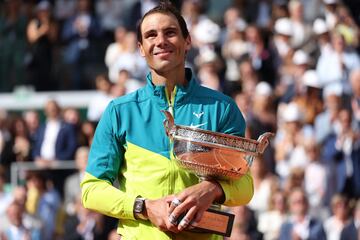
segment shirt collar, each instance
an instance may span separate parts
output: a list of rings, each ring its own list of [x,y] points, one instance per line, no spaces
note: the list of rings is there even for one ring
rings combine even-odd
[[[186,100],[199,85],[193,74],[191,69],[189,68],[185,68],[185,76],[187,80],[188,83],[185,85],[176,85],[177,90],[176,91],[174,106],[181,104],[186,101]],[[147,78],[146,76],[147,84],[146,88],[148,92],[156,101],[162,105],[167,105],[167,102],[165,90],[165,86],[163,85],[154,85],[152,81],[152,78],[151,73],[148,73]]]

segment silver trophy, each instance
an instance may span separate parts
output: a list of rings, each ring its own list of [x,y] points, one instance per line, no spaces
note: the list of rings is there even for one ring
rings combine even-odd
[[[269,143],[269,139],[275,134],[268,132],[263,134],[256,140],[205,130],[188,126],[175,125],[174,120],[170,112],[164,111],[166,118],[163,123],[168,136],[173,142],[173,153],[176,161],[179,166],[197,175],[200,180],[233,180],[241,178],[250,168],[255,157],[261,156]],[[215,233],[225,236],[230,236],[234,219],[234,215],[229,213],[220,211],[220,206],[215,204],[205,212],[201,221],[191,230],[195,231]]]

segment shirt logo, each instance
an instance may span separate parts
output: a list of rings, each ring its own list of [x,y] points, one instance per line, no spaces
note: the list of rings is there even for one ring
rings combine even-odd
[[[193,112],[193,114],[196,118],[200,119],[200,117],[205,113],[203,112],[198,112],[200,113]]]

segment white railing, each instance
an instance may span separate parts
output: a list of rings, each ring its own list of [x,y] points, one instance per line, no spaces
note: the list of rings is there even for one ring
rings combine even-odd
[[[50,167],[46,168],[44,168],[40,167],[33,162],[13,162],[11,165],[11,183],[12,187],[17,187],[15,186],[19,185],[19,181],[25,180],[25,175],[26,171],[39,170],[39,171],[44,170],[42,171],[61,170],[69,170],[76,169],[75,161],[71,160],[63,160],[61,161],[53,161]]]

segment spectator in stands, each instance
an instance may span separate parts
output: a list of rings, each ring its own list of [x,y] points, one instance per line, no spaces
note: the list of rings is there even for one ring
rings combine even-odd
[[[0,55],[0,91],[12,91],[16,85],[25,83],[25,73],[24,60],[25,60],[27,44],[26,39],[26,32],[27,18],[21,10],[22,5],[21,0],[12,0],[10,1],[3,1],[3,3],[0,15]]]
[[[317,60],[322,53],[322,52],[327,51],[331,51],[331,46],[330,31],[324,19],[320,18],[317,18],[313,23],[313,32],[315,40],[316,40],[314,49],[311,53],[312,56]]]
[[[76,134],[75,130],[73,126],[69,124],[64,122],[61,118],[61,110],[59,104],[54,100],[50,100],[46,102],[45,109],[46,121],[47,122],[40,126],[36,134],[36,141],[34,146],[33,155],[36,164],[43,167],[48,167],[52,165],[53,160],[72,160],[77,146],[77,142]]]
[[[352,117],[351,112],[347,109],[343,109],[339,111],[338,122],[338,127],[336,132],[327,138],[324,147],[324,154],[329,165],[334,167],[333,173],[336,180],[335,191],[343,193],[350,197],[359,197],[360,190],[359,177],[360,170],[358,161],[359,157],[359,132],[351,125],[352,121]]]
[[[346,44],[344,37],[341,33],[337,32],[333,32],[331,36],[331,40],[332,46],[328,51],[322,51],[317,63],[316,68],[318,75],[319,79],[324,87],[331,84],[336,83],[341,83],[346,93],[350,93],[350,88],[348,80],[349,75],[351,71],[355,69],[360,67],[360,59],[357,53]]]
[[[88,147],[82,146],[83,147],[79,147],[76,151],[75,158],[75,162],[77,170],[77,172],[69,176],[65,179],[64,190],[64,202],[65,210],[68,215],[73,215],[75,212],[75,205],[80,192],[81,192],[80,185],[81,180],[82,180],[85,173],[86,166],[88,157],[89,149]]]
[[[24,119],[20,117],[16,117],[16,118],[12,120],[10,130],[10,132],[12,136],[12,150],[15,157],[14,161],[20,162],[32,160],[31,155],[31,150],[32,144],[28,130]]]
[[[64,233],[63,240],[88,239],[105,239],[107,238],[105,230],[104,221],[104,216],[99,213],[91,211],[83,207],[81,203],[81,199],[80,195],[77,195],[75,206],[75,214],[67,218],[64,225]]]
[[[80,146],[86,146],[90,147],[92,142],[95,130],[95,125],[93,122],[86,120],[81,125],[81,135],[82,135],[81,139],[79,143]]]
[[[126,1],[110,0],[98,0],[95,5],[96,13],[99,18],[100,25],[104,32],[105,41],[107,42],[112,40],[113,33],[116,28],[121,25],[124,25],[126,20],[123,16],[127,16],[128,7]]]
[[[144,86],[144,83],[137,79],[133,77],[132,78],[131,70],[127,69],[127,67],[123,68],[121,68],[118,75],[118,78],[115,85],[119,86],[120,88],[123,87],[124,87],[125,92],[119,96],[126,94],[128,94],[137,90]],[[114,97],[120,97],[118,96],[111,96]]]
[[[245,31],[247,24],[239,15],[239,9],[235,7],[231,7],[226,10],[224,17],[225,27],[222,31],[220,40],[222,48],[221,51],[221,55],[224,59],[226,66],[225,81],[224,91],[228,89],[229,92],[233,86],[240,77],[237,62],[243,54],[247,53],[248,49],[248,44],[245,39]]]
[[[62,227],[61,222],[56,222],[62,219],[59,216],[61,209],[61,199],[59,194],[48,181],[43,173],[37,172],[32,172],[28,174],[26,184],[27,190],[26,209],[28,213],[37,219],[41,222],[40,234],[37,229],[33,229],[36,230],[31,234],[39,234],[40,238],[45,240],[56,239],[56,237],[60,232],[59,227]]]
[[[26,110],[28,111],[24,111],[22,116],[26,124],[26,126],[28,130],[30,139],[32,144],[34,143],[35,139],[35,135],[40,125],[39,113],[37,111],[33,110]]]
[[[290,63],[291,63],[291,59],[293,54],[293,48],[291,44],[291,40],[293,36],[294,32],[293,34],[294,28],[293,30],[292,24],[289,18],[281,18],[275,21],[274,28],[275,34],[273,37],[274,44],[278,54],[279,54],[281,63],[284,67],[285,66]]]
[[[269,83],[273,88],[278,81],[278,74],[277,69],[280,64],[280,60],[276,50],[270,42],[264,31],[260,30],[260,28],[254,25],[251,25],[245,29],[246,38],[248,45],[248,53],[251,60],[252,66],[258,75],[259,77],[259,81],[264,81]]]
[[[276,132],[276,122],[275,105],[273,99],[273,91],[270,85],[266,82],[259,82],[256,86],[254,94],[251,96],[252,102],[249,106],[251,109],[247,117],[247,128],[250,134],[249,138],[256,139],[265,132]],[[263,155],[263,159],[265,166],[270,172],[274,173],[275,166],[274,151],[273,146],[268,146]]]
[[[347,45],[353,48],[357,48],[359,44],[359,28],[356,24],[350,13],[349,9],[345,6],[341,5],[338,8],[337,12],[338,16],[338,21],[336,26],[336,30],[340,32],[344,37],[345,41]]]
[[[98,122],[101,116],[107,105],[113,98],[111,95],[111,90],[112,84],[109,80],[106,74],[100,74],[96,76],[95,81],[96,89],[97,93],[89,102],[89,104],[87,108],[87,120],[96,123]]]
[[[257,73],[252,65],[251,60],[247,54],[240,59],[239,64],[240,83],[243,92],[249,95],[255,91],[256,84],[259,82],[259,77]]]
[[[251,113],[248,117],[248,127],[250,130],[252,139],[257,139],[262,133],[267,132],[275,132],[276,128],[276,115],[273,100],[273,91],[270,85],[266,82],[260,82],[255,86],[255,91],[252,95]]]
[[[285,221],[281,227],[279,240],[297,239],[320,240],[324,240],[327,238],[322,225],[322,222],[315,218],[309,216],[308,211],[308,200],[304,191],[300,188],[295,188],[290,192],[288,205],[289,203],[290,214],[289,219]]]
[[[62,31],[62,39],[66,45],[64,51],[64,62],[70,70],[71,89],[78,89],[89,88],[91,79],[88,79],[91,74],[94,67],[101,57],[97,54],[101,53],[96,40],[101,36],[101,29],[97,19],[92,10],[92,5],[90,0],[78,0],[76,12],[70,18],[65,21]]]
[[[130,31],[126,33],[123,44],[123,49],[121,53],[117,55],[117,56],[114,60],[113,64],[108,65],[109,69],[109,78],[112,83],[117,83],[120,70],[124,69],[128,70],[131,76],[136,79],[144,79],[145,76],[148,69],[146,62],[141,56],[137,48],[136,33]]]
[[[288,196],[293,189],[298,188],[304,188],[304,178],[305,172],[304,167],[300,167],[296,166],[297,167],[291,167],[289,170],[289,175],[285,180],[282,187],[285,194]]]
[[[7,225],[6,212],[6,210],[10,204],[13,200],[13,196],[12,196],[11,192],[6,189],[6,176],[4,170],[0,170],[0,232],[2,232]]]
[[[352,220],[342,229],[340,237],[340,240],[358,240],[360,237],[360,198],[358,201],[357,199],[356,205],[354,210],[354,214]]]
[[[305,92],[305,88],[303,78],[304,73],[309,69],[310,62],[310,58],[307,53],[300,49],[295,52],[292,58],[292,64],[288,65],[287,67],[283,67],[281,78],[276,87],[276,95],[280,98],[280,102],[284,102],[287,103],[293,101],[295,97],[297,97]]]
[[[296,103],[292,102],[286,105],[279,107],[278,119],[279,127],[274,140],[275,148],[276,171],[280,177],[282,182],[286,180],[290,173],[293,168],[298,167],[302,167],[302,168],[306,165],[307,161],[302,150],[302,142],[307,132],[302,122],[303,120],[303,115],[300,109]],[[302,152],[301,156],[297,155]]]
[[[115,79],[116,77],[115,71],[111,71],[111,74],[109,69],[113,69],[117,60],[124,52],[126,48],[125,43],[125,38],[127,34],[127,30],[124,26],[120,25],[115,28],[114,33],[114,38],[115,42],[111,43],[107,46],[105,57],[105,63],[109,71],[109,79]]]
[[[220,76],[220,72],[222,65],[220,60],[217,54],[214,50],[209,49],[205,49],[202,51],[200,51],[199,55],[196,57],[195,62],[198,70],[197,73],[198,78],[201,84],[201,85],[214,90],[221,91],[222,91],[222,83],[223,81]]]
[[[269,207],[268,211],[259,214],[258,219],[259,219],[258,224],[258,230],[264,234],[264,240],[274,240],[279,239],[280,230],[281,226],[285,221],[287,217],[287,209],[286,196],[282,190],[278,189],[271,192],[271,195],[269,203]]]
[[[14,159],[13,151],[12,150],[12,145],[11,136],[8,125],[8,114],[6,110],[0,109],[0,169],[5,170],[5,172],[9,173],[9,170],[10,164]],[[7,180],[9,179],[9,175],[7,175]]]
[[[323,0],[324,8],[324,14],[326,22],[327,25],[330,30],[333,30],[335,27],[338,21],[338,18],[337,9],[339,5],[339,0]]]
[[[46,0],[41,0],[36,7],[36,17],[30,21],[27,30],[27,37],[30,44],[31,61],[28,66],[29,74],[30,76],[29,83],[33,85],[37,91],[55,90],[57,88],[56,84],[53,80],[52,74],[53,60],[53,48],[58,37],[58,26],[52,16],[51,4]]]
[[[340,84],[332,84],[334,85],[324,87],[323,92],[324,110],[315,117],[314,128],[317,142],[323,145],[323,141],[331,134],[335,134],[335,129],[338,124],[338,116],[339,112],[342,107],[342,101],[343,89]]]
[[[350,223],[350,213],[349,202],[346,196],[340,194],[336,194],[332,197],[331,202],[331,208],[332,214],[329,218],[324,221],[324,229],[327,236],[327,240],[335,240],[340,239],[341,232],[346,225]]]
[[[309,211],[312,216],[317,216],[323,219],[329,214],[326,207],[326,201],[327,193],[329,186],[328,176],[330,168],[322,162],[321,155],[321,150],[320,145],[316,142],[315,137],[308,137],[304,143],[304,148],[307,157],[309,161],[305,168],[304,185],[304,189],[307,194],[309,202]]]
[[[255,212],[257,216],[262,213],[267,211],[269,208],[270,197],[272,192],[279,187],[277,177],[269,172],[266,166],[266,162],[261,158],[259,157],[254,159],[251,169],[251,173],[253,177],[254,183],[254,196],[248,204],[249,207]]]
[[[352,71],[350,75],[350,81],[352,93],[351,96],[351,107],[353,114],[354,120],[357,126],[357,128],[360,128],[360,68],[357,68]]]
[[[323,105],[321,93],[322,87],[317,76],[316,71],[312,70],[307,70],[301,78],[302,90],[298,95],[294,97],[293,102],[297,103],[304,115],[304,124],[308,125],[313,126],[315,121],[316,116],[323,111]]]
[[[11,240],[19,239],[24,240],[32,240],[31,235],[29,230],[25,228],[23,222],[24,206],[14,201],[8,206],[7,211],[7,217],[10,223],[10,226],[2,232],[0,234],[0,239]]]
[[[311,36],[311,26],[306,23],[304,19],[304,7],[302,1],[298,0],[290,0],[288,4],[289,11],[290,15],[290,19],[292,26],[293,30],[292,41],[292,46],[296,49],[303,48],[301,49],[306,49]]]
[[[76,10],[76,7],[77,1],[69,0],[55,0],[54,7],[54,14],[55,18],[59,21],[60,25],[62,26],[64,22],[74,14]]]
[[[228,240],[249,239],[256,240],[261,240],[262,238],[262,233],[260,233],[257,229],[257,220],[255,214],[251,209],[246,206],[236,206],[238,207],[233,207],[229,208],[229,211],[234,214],[235,214],[234,225],[232,229],[231,236],[232,237],[226,238],[226,237],[223,239]]]

